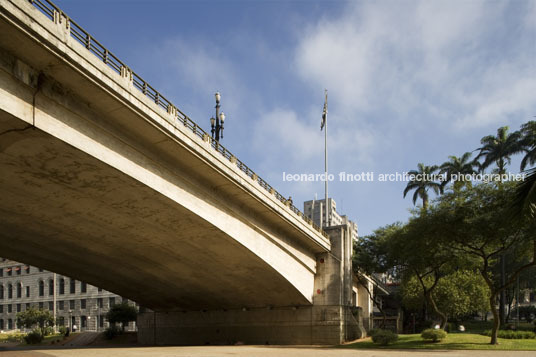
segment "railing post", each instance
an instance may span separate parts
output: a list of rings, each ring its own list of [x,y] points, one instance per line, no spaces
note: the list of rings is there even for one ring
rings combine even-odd
[[[62,39],[65,41],[70,37],[70,22],[68,18],[62,12],[55,10],[53,10],[53,21],[62,31],[65,37],[65,38]]]
[[[167,107],[167,112],[174,120],[177,116],[177,108],[171,104],[170,103]]]
[[[132,83],[133,79],[132,72],[132,70],[126,66],[121,66],[120,74],[122,78],[126,79],[127,82]]]

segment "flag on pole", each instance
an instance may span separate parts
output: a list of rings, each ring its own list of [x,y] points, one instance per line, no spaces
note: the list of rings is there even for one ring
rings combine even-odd
[[[327,89],[325,92],[325,101],[323,109],[321,125],[321,131],[322,131],[326,123],[327,117],[328,108],[327,107]]]

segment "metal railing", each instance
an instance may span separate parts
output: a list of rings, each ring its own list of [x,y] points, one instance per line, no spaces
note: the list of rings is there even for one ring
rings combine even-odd
[[[298,216],[302,217],[306,222],[310,224],[325,237],[329,236],[309,218],[258,175],[222,145],[218,142],[211,140],[210,135],[206,132],[197,124],[149,84],[127,66],[86,31],[69,17],[50,0],[29,0],[30,3],[50,19],[55,22],[61,23],[66,20],[65,27],[70,32],[70,36],[86,48],[105,63],[109,67],[121,76],[130,77],[134,87],[139,90],[163,109],[169,112],[175,112],[175,118],[177,122],[188,128],[197,136],[205,140],[207,137],[212,147],[227,159],[235,163],[238,169],[257,182],[264,189],[272,194]]]

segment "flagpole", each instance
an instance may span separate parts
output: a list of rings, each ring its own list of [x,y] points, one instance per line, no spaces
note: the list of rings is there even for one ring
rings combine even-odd
[[[329,204],[328,203],[328,160],[327,137],[327,133],[328,129],[327,118],[328,107],[327,102],[327,89],[325,89],[325,125],[325,179],[325,226],[327,227],[329,226],[328,219]]]

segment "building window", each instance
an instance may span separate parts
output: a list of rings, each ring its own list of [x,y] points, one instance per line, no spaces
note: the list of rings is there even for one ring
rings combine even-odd
[[[4,320],[2,319],[0,319],[0,330],[3,330],[4,328]]]
[[[97,300],[97,304],[98,308],[103,308],[103,298],[98,298]]]
[[[30,309],[30,303],[26,303],[25,306],[26,304],[25,308],[26,310]]]
[[[0,285],[0,299],[4,299],[4,286],[2,285]]]
[[[48,286],[49,294],[50,296],[54,295],[54,282],[51,278],[48,282]]]
[[[8,309],[7,308],[8,313],[12,313],[12,306],[13,305],[9,304],[7,305]]]
[[[30,286],[26,286],[26,297],[30,297]]]
[[[0,305],[0,313],[3,313],[3,305]]]
[[[14,329],[13,328],[13,321],[12,319],[8,319],[8,330]]]
[[[3,275],[3,268],[0,268],[0,277],[4,276]]]
[[[70,293],[73,294],[76,292],[76,283],[75,279],[72,279],[71,277],[70,282]]]
[[[87,328],[87,317],[83,315],[81,317],[81,328]]]
[[[62,295],[65,293],[65,281],[62,277],[59,282],[59,294]]]
[[[44,283],[41,279],[39,282],[39,296],[44,296]]]
[[[86,309],[86,299],[81,299],[80,301],[81,309]]]
[[[30,273],[30,266],[25,266],[25,273],[28,274]]]
[[[99,318],[99,327],[102,328],[104,327],[104,323],[105,315],[100,315]]]
[[[44,308],[44,303],[43,302],[39,302],[39,310],[43,310]]]
[[[12,276],[12,268],[8,268],[6,269],[7,273],[8,276]]]
[[[86,293],[87,291],[87,284],[85,282],[81,282],[80,285],[81,294],[82,293]]]
[[[98,291],[99,293],[103,291],[103,289],[102,288],[98,288]]]
[[[57,309],[61,310],[64,310],[64,301],[59,301],[59,308]]]
[[[22,296],[22,284],[20,281],[18,284],[17,282],[17,287],[16,294],[17,298],[21,298]]]
[[[19,266],[15,268],[16,273],[17,275],[21,275],[21,270],[22,272],[21,266]]]
[[[69,308],[72,310],[76,309],[75,308],[75,300],[70,300],[69,303]]]
[[[113,307],[111,306],[115,305],[115,297],[110,297],[109,300],[109,307]]]
[[[39,268],[39,272],[43,272],[44,270],[41,268]]]
[[[54,310],[54,301],[49,301],[48,304],[48,308],[50,311]]]
[[[61,315],[58,319],[58,322],[59,326],[65,326],[65,318],[62,316]]]
[[[13,288],[11,283],[9,283],[8,286],[8,299],[12,299],[13,297]]]
[[[22,311],[22,307],[20,303],[16,305],[16,310],[17,312],[21,312]]]

